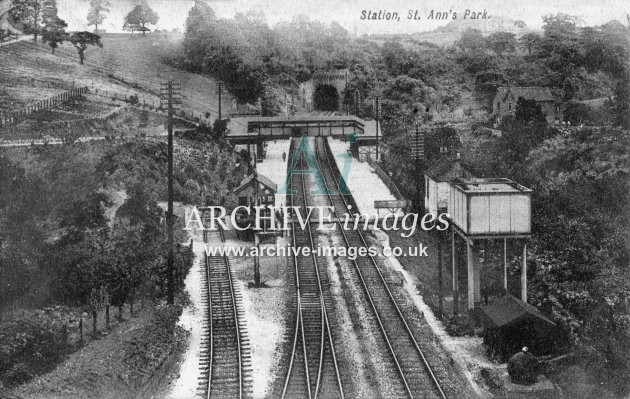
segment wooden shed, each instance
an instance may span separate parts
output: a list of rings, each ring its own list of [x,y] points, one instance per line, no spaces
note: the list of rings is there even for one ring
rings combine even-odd
[[[531,232],[531,190],[517,183],[505,178],[476,178],[474,179],[457,179],[450,182],[450,189],[448,203],[448,211],[452,220],[456,227],[469,237],[516,236],[529,236]]]
[[[431,166],[425,174],[425,211],[428,213],[433,213],[437,214],[447,212],[450,188],[449,182],[456,179],[467,178],[473,178],[472,174],[465,168],[460,160],[456,159],[450,159],[446,158],[440,160]]]
[[[239,206],[275,205],[275,194],[277,190],[277,185],[271,180],[262,174],[254,173],[245,178],[237,188],[233,190],[234,195],[238,198]]]
[[[244,231],[237,231],[237,237],[248,240],[254,237],[254,232],[256,228],[256,222],[255,211],[251,208],[257,206],[275,206],[275,194],[277,190],[277,185],[271,180],[265,176],[255,172],[245,178],[237,188],[233,192],[238,199],[238,205],[250,208],[249,211],[241,208],[237,213],[236,218],[238,225],[244,228],[249,225]],[[277,219],[277,215],[272,213],[271,209],[265,208],[260,213],[259,223],[262,231],[269,231],[271,227],[271,218]]]
[[[536,355],[544,355],[553,350],[558,336],[554,322],[544,315],[535,307],[509,294],[506,294],[481,308],[482,322],[485,328],[484,337],[484,342],[488,347],[491,357],[504,361],[514,354],[520,351],[522,347],[526,346]]]

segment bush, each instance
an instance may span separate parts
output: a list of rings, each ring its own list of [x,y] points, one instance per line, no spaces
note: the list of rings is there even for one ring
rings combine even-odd
[[[128,98],[127,102],[131,104],[138,104],[139,102],[139,98],[137,94],[136,95],[132,95]]]
[[[15,312],[5,319],[0,327],[0,380],[5,386],[12,387],[24,383],[36,375],[49,370],[62,360],[70,347],[67,328],[68,323],[73,317],[69,308],[57,306],[33,311],[20,310]]]
[[[34,376],[30,371],[27,366],[20,362],[13,365],[7,372],[2,375],[2,381],[7,387],[11,387],[18,386],[27,382],[33,378]]]
[[[126,355],[126,363],[134,370],[153,370],[157,368],[165,356],[168,356],[169,350],[173,344],[173,338],[179,328],[177,323],[183,308],[179,305],[165,305],[157,308],[147,327],[143,329],[142,333],[132,337],[130,341],[126,342],[123,351]]]
[[[493,135],[493,131],[487,128],[480,128],[478,129],[473,131],[473,134],[478,137],[485,138],[491,138]]]

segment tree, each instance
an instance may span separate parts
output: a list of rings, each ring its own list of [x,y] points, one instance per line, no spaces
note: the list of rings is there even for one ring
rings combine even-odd
[[[588,105],[575,101],[571,101],[565,104],[565,108],[563,114],[564,120],[569,122],[573,125],[590,124],[594,118],[593,117],[593,111]]]
[[[485,50],[485,41],[483,35],[477,30],[469,28],[462,33],[460,39],[456,42],[456,46],[462,51],[481,51]]]
[[[68,34],[65,31],[65,26],[64,28],[54,29],[46,28],[42,34],[42,39],[44,43],[48,43],[51,48],[52,55],[57,47],[61,43],[68,38]]]
[[[545,117],[539,104],[537,104],[535,100],[527,100],[519,97],[516,104],[515,117],[516,120],[525,123],[532,122],[530,121],[539,122],[545,122]]]
[[[99,192],[94,192],[89,194],[85,197],[69,203],[67,207],[61,211],[63,217],[60,223],[60,227],[69,229],[74,228],[82,235],[86,231],[91,229],[93,230],[107,227],[107,219],[105,215],[104,208],[113,204],[105,193]]]
[[[618,396],[627,396],[628,345],[627,312],[626,300],[630,295],[628,272],[629,244],[627,205],[630,193],[628,182],[630,167],[627,155],[628,133],[621,129],[583,129],[575,134],[558,136],[548,140],[529,154],[529,173],[535,180],[532,201],[538,205],[532,209],[532,228],[537,232],[531,246],[537,254],[533,260],[534,265],[542,263],[537,269],[545,272],[531,279],[532,286],[542,285],[558,299],[556,306],[562,305],[566,318],[573,318],[574,327],[570,333],[577,335],[577,348],[587,346],[589,353],[589,367],[596,368],[604,380],[617,373],[625,374],[623,380],[617,382],[618,387],[624,387],[624,393]],[[541,260],[541,253],[547,258]]]
[[[615,121],[617,125],[627,128],[630,127],[630,71],[627,71],[615,87],[614,91],[615,95],[613,111],[615,116]]]
[[[108,279],[108,285],[111,294],[112,304],[121,308],[124,303],[129,302],[132,309],[134,299],[138,293],[139,289],[149,277],[150,266],[156,259],[163,245],[162,231],[160,227],[160,220],[164,218],[164,212],[151,197],[142,185],[138,184],[130,189],[130,195],[122,206],[117,210],[111,236],[110,258],[112,262]]]
[[[12,17],[23,25],[23,31],[27,34],[33,34],[33,38],[34,42],[37,42],[37,38],[41,30],[42,18],[42,11],[44,0],[13,0],[13,8],[9,11]]]
[[[134,26],[142,28],[133,30],[142,30],[144,36],[146,29],[147,31],[146,24],[154,25],[159,21],[159,17],[155,11],[151,9],[144,0],[142,3],[135,6],[129,14],[125,18],[125,22],[124,26]]]
[[[58,17],[57,9],[55,0],[45,0],[43,4],[42,13],[42,17],[44,25],[44,28],[42,32],[42,39],[44,43],[48,43],[53,54],[59,43],[61,43],[69,37],[65,31],[67,26],[66,22]]]
[[[477,73],[475,76],[475,90],[485,98],[487,107],[488,105],[491,110],[492,106],[492,101],[496,93],[498,87],[505,86],[508,82],[508,77],[504,76],[502,72],[499,68],[495,68],[491,65],[487,69]]]
[[[443,125],[432,129],[428,133],[425,138],[425,152],[427,159],[427,161],[432,162],[438,159],[442,156],[442,152],[445,148],[448,154],[455,154],[461,151],[461,141],[456,130],[452,127]]]
[[[577,29],[576,21],[576,17],[563,13],[559,13],[554,15],[548,15],[543,17],[543,29],[545,33],[545,36],[563,36],[575,34]]]
[[[277,91],[273,86],[272,82],[268,81],[264,83],[264,89],[263,93],[261,97],[261,112],[263,116],[277,116],[281,111],[281,104],[280,106],[281,99]]]
[[[148,241],[156,236],[160,234],[160,219],[164,217],[163,212],[156,202],[151,197],[150,193],[140,184],[136,184],[128,190],[130,195],[125,202],[118,209],[115,217],[128,219],[133,226],[143,224],[144,229],[142,231],[144,241]]]
[[[103,46],[100,40],[100,35],[85,31],[81,32],[77,32],[73,34],[69,37],[70,42],[74,45],[78,52],[80,59],[80,64],[83,65],[85,56],[84,55],[85,50],[91,45],[95,45],[102,48]]]
[[[42,200],[50,196],[44,181],[32,174],[27,173],[22,167],[10,160],[6,154],[0,154],[0,214],[0,304],[0,313],[15,300],[19,298],[28,292],[40,271],[38,267],[40,254],[44,237],[42,225],[36,221],[43,216],[45,205],[41,204]]]
[[[123,30],[130,31],[133,36],[133,34],[134,32],[139,30],[141,28],[139,25],[135,24],[129,24],[125,22],[124,27],[123,25]]]
[[[105,14],[109,12],[111,4],[108,0],[90,0],[90,7],[87,18],[88,20],[88,26],[94,25],[95,27],[94,32],[97,33],[98,31],[98,26],[104,22],[105,18]]]
[[[109,229],[105,212],[105,207],[112,204],[106,194],[96,192],[92,192],[84,198],[68,201],[60,211],[61,220],[59,226],[63,232],[60,238],[50,247],[50,264],[55,266],[54,289],[56,296],[61,299],[83,305],[95,311],[93,292],[100,289],[108,263],[106,250],[108,241]]]
[[[529,56],[530,55],[531,55],[533,50],[534,50],[539,43],[540,39],[539,35],[535,33],[528,33],[526,34],[525,34],[519,38],[519,43],[523,48],[527,50]]]
[[[119,308],[118,317],[122,321],[122,309],[124,304],[133,299],[135,292],[141,284],[148,271],[147,262],[155,256],[142,239],[143,224],[132,225],[127,218],[116,220],[112,229],[111,239],[107,250],[109,263],[106,276],[107,286],[110,294],[111,304]]]
[[[486,37],[486,44],[488,48],[500,56],[505,52],[513,52],[516,48],[516,41],[514,33],[504,32],[495,32]]]

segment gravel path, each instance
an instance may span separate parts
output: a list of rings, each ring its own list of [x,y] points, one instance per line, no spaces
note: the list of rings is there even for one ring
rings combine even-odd
[[[176,380],[172,384],[169,391],[164,398],[177,399],[194,398],[198,384],[200,351],[203,331],[202,330],[206,307],[203,304],[202,285],[204,246],[199,242],[193,242],[193,251],[195,255],[194,263],[185,280],[185,289],[189,296],[191,303],[184,309],[180,318],[179,323],[184,329],[190,332],[186,350],[183,356],[183,360],[180,365]]]
[[[261,279],[265,286],[260,288],[249,287],[253,280],[253,258],[245,257],[240,258],[232,257],[230,261],[237,287],[242,297],[242,309],[244,313],[244,319],[250,341],[253,385],[253,398],[268,398],[283,352],[283,340],[287,326],[288,307],[291,300],[291,293],[288,287],[288,280],[287,262],[290,258],[265,256],[260,258],[260,267]],[[226,246],[249,246],[253,243],[237,240],[229,234],[226,237]],[[279,245],[286,245],[286,238],[278,238]]]

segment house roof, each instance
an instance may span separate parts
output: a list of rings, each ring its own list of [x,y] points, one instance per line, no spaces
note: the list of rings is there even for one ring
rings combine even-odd
[[[277,184],[265,176],[259,173],[253,173],[246,177],[241,183],[233,192],[237,193],[241,191],[245,188],[255,179],[261,184],[267,188],[268,188],[274,192],[278,191],[277,190]]]
[[[526,100],[534,100],[538,102],[551,101],[555,101],[555,98],[551,92],[548,87],[499,87],[497,90],[497,94],[501,100],[504,100],[511,91],[515,99],[522,98]]]
[[[484,324],[490,328],[498,328],[511,325],[528,320],[532,320],[541,322],[546,325],[555,327],[555,323],[541,313],[536,307],[532,306],[509,294],[503,295],[503,297],[496,299],[488,305],[484,306],[481,310],[484,316]]]
[[[469,170],[464,166],[460,160],[449,158],[442,158],[430,166],[426,173],[427,176],[438,182],[445,182],[459,178],[469,178],[473,177]]]

